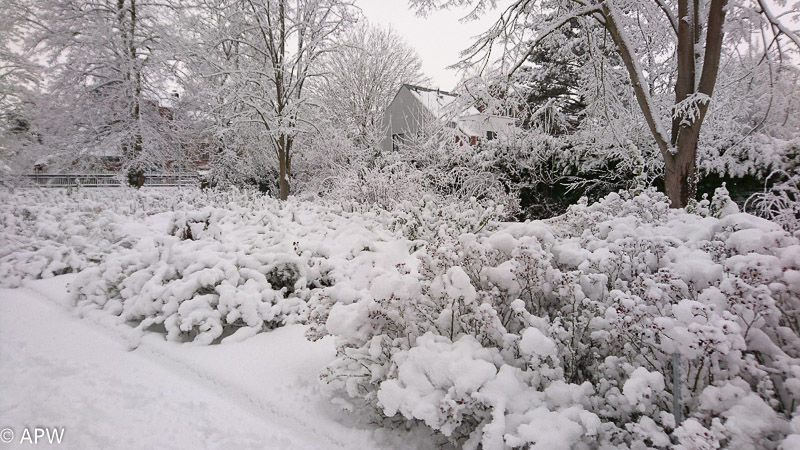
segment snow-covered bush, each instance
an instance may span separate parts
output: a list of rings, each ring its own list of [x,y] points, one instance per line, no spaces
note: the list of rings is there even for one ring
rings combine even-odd
[[[464,448],[587,448],[597,446],[669,448],[675,438],[685,448],[776,448],[791,432],[790,423],[800,400],[800,314],[800,242],[773,223],[727,208],[724,191],[710,201],[716,213],[708,217],[670,210],[665,196],[648,190],[635,198],[612,194],[597,203],[574,205],[566,214],[550,221],[507,225],[495,231],[481,230],[476,218],[473,231],[430,239],[411,261],[377,272],[368,282],[324,288],[310,316],[317,321],[311,336],[336,335],[338,355],[322,375],[325,390],[345,406],[370,406],[383,415],[426,424]],[[673,413],[673,354],[678,354],[683,424],[675,424]]]
[[[104,258],[109,249],[119,245],[131,245],[113,206],[84,191],[47,191],[20,189],[13,191],[3,189],[0,193],[0,286],[17,287],[26,279],[49,278],[60,274],[76,272]]]
[[[168,339],[210,344],[227,333],[229,341],[241,340],[267,328],[296,320],[304,305],[302,291],[324,281],[324,267],[309,254],[303,257],[268,247],[260,247],[254,242],[245,243],[243,247],[206,240],[191,241],[169,236],[152,239],[144,239],[131,249],[124,249],[99,266],[81,272],[73,284],[74,298],[79,309],[85,312],[100,308],[126,322],[133,322],[143,329],[156,325],[164,325]]]
[[[124,188],[104,189],[71,188],[67,189],[0,189],[0,286],[18,287],[25,279],[47,278],[60,274],[76,272],[102,261],[119,247],[131,247],[139,236],[131,222],[141,222],[160,213],[179,210],[190,210],[208,204],[226,204],[234,200],[244,204],[252,203],[256,197],[250,191],[209,191],[201,192],[196,189],[149,189],[140,191]]]
[[[9,213],[2,216],[4,242],[55,246],[78,258],[74,270],[82,269],[70,287],[80,313],[166,334],[168,339],[206,343],[237,341],[283,323],[309,322],[309,339],[334,335],[338,354],[321,376],[324,390],[344,406],[372,409],[391,423],[410,421],[431,428],[463,448],[592,448],[596,447],[667,448],[675,441],[683,448],[790,448],[797,441],[800,392],[800,241],[773,222],[738,212],[723,188],[713,198],[698,202],[693,213],[669,209],[666,197],[648,189],[640,195],[612,194],[593,205],[584,200],[553,220],[511,224],[498,222],[503,210],[491,203],[439,203],[430,198],[399,204],[394,213],[355,202],[323,204],[291,200],[284,202],[246,192],[188,192],[171,197],[159,191],[32,191],[3,194]],[[682,424],[674,422],[674,372],[678,372]],[[23,252],[14,249],[1,257],[24,267]],[[54,275],[62,270],[45,258]]]
[[[781,171],[772,173],[766,180],[764,190],[751,196],[745,204],[745,209],[758,216],[766,218],[778,223],[789,232],[800,232],[800,174],[790,175],[786,172]]]
[[[162,232],[155,231],[132,246],[116,249],[98,265],[82,271],[71,285],[73,302],[84,315],[113,316],[118,323],[134,324],[139,330],[164,328],[168,339],[206,344],[241,340],[264,330],[285,324],[307,320],[307,303],[321,289],[354,277],[361,266],[378,267],[382,264],[392,265],[409,254],[405,240],[381,258],[387,262],[375,261],[375,252],[384,242],[397,240],[397,234],[387,229],[392,218],[384,211],[358,211],[355,205],[324,206],[300,201],[281,202],[267,197],[214,195],[211,207],[195,208],[183,203],[186,208],[170,213]]]
[[[691,199],[685,209],[687,213],[697,214],[704,217],[713,217],[720,218],[726,215],[739,212],[738,205],[732,199],[724,183],[722,183],[722,186],[716,189],[713,198],[708,200],[708,194],[703,194],[701,200]]]
[[[396,206],[393,216],[392,228],[398,230],[408,239],[412,241],[420,240],[429,241],[450,236],[455,236],[465,233],[477,233],[483,231],[493,231],[497,229],[504,214],[503,206],[490,202],[478,202],[474,197],[464,202],[454,203],[446,203],[436,200],[429,195],[415,201],[406,201]]]

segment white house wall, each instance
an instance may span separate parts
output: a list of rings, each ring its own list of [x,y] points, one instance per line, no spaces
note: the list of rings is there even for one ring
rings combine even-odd
[[[475,114],[457,118],[457,122],[460,128],[466,133],[470,135],[485,138],[489,131],[495,132],[500,139],[508,139],[512,138],[516,130],[515,119],[511,117],[498,116],[482,114]]]
[[[408,136],[414,135],[420,131],[423,118],[426,114],[422,105],[406,86],[403,86],[390,104],[385,113],[383,121],[383,126],[385,130],[385,137],[381,144],[382,150],[387,152],[392,151],[392,134],[402,133]]]

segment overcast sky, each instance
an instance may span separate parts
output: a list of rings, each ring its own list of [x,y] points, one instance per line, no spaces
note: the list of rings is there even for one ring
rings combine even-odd
[[[465,8],[447,11],[439,11],[432,13],[426,18],[417,17],[414,12],[409,9],[407,0],[357,0],[356,4],[360,7],[370,23],[390,26],[404,38],[421,56],[423,63],[423,72],[432,79],[434,85],[428,87],[452,90],[460,79],[456,71],[445,69],[458,61],[460,52],[468,47],[473,41],[475,36],[488,28],[499,13],[496,11],[488,13],[483,20],[462,24],[458,20],[469,11]]]

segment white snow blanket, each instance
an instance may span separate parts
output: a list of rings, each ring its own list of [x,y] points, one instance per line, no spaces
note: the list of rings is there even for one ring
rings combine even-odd
[[[8,286],[76,271],[66,306],[119,337],[126,347],[145,354],[154,339],[180,359],[204,348],[221,355],[268,345],[267,336],[298,336],[302,327],[309,339],[327,345],[327,360],[296,366],[306,381],[320,376],[322,392],[346,410],[370,413],[388,428],[436,431],[424,442],[461,448],[726,448],[794,448],[800,437],[800,240],[773,223],[739,212],[723,189],[692,214],[670,209],[664,196],[655,192],[611,194],[596,204],[576,204],[564,215],[546,222],[502,223],[498,207],[478,203],[441,205],[428,199],[400,204],[391,212],[353,203],[280,202],[246,193],[180,193],[174,198],[161,192],[119,192],[104,200],[102,192],[78,192],[45,197],[35,192],[3,193],[4,252],[0,255],[0,280]],[[680,405],[681,423],[676,423],[675,401]],[[242,385],[259,381],[240,379]]]

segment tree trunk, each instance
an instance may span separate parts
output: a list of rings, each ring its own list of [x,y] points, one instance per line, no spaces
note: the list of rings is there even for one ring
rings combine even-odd
[[[291,177],[290,154],[292,141],[290,137],[283,135],[278,139],[279,179],[280,200],[287,200],[290,193],[290,175]]]
[[[721,54],[727,0],[711,0],[707,26],[705,55],[699,83],[696,82],[696,66],[700,55],[695,52],[695,46],[702,31],[702,24],[698,23],[691,24],[684,19],[679,20],[678,39],[678,80],[676,84],[676,105],[693,95],[700,94],[706,97],[695,99],[696,115],[690,112],[686,115],[673,118],[672,141],[677,150],[674,154],[662,153],[665,161],[665,190],[673,208],[683,208],[696,196],[696,161],[701,127],[704,120],[717,79]],[[697,21],[699,4],[696,0],[679,0],[679,17],[694,17]]]
[[[135,131],[135,143],[134,154],[137,158],[141,155],[143,148],[143,141],[140,126],[141,116],[140,105],[140,101],[142,94],[142,89],[141,70],[139,66],[138,54],[138,50],[136,46],[136,31],[137,21],[136,0],[130,0],[130,19],[129,52],[133,68],[134,98],[133,122]],[[140,166],[137,171],[137,180],[136,185],[137,189],[143,186],[145,181],[145,175]]]
[[[696,182],[695,177],[697,149],[701,120],[676,114],[672,117],[671,146],[677,149],[677,152],[662,152],[665,164],[665,190],[673,208],[685,207],[696,194]],[[677,54],[677,78],[675,86],[675,106],[697,92],[696,79],[697,56],[695,50],[698,34],[702,32],[697,9],[698,5],[697,0],[678,0],[678,7]]]
[[[287,200],[290,192],[289,180],[288,175],[288,171],[283,157],[280,165],[279,176],[280,200]]]
[[[142,90],[141,70],[138,66],[138,50],[136,46],[136,35],[137,19],[136,0],[130,0],[130,6],[126,8],[125,0],[117,0],[117,11],[120,30],[124,37],[127,48],[127,57],[131,66],[124,76],[125,81],[131,86],[131,99],[133,103],[130,113],[131,125],[134,130],[132,143],[123,144],[123,155],[129,162],[139,157],[143,148],[143,142],[142,135],[139,129],[141,112],[140,107],[140,101]],[[129,169],[127,176],[129,185],[139,188],[144,184],[145,179],[144,170],[138,166]]]
[[[691,127],[683,127],[678,137],[677,146],[678,150],[675,154],[669,153],[664,155],[665,165],[665,187],[666,195],[670,199],[671,207],[676,208],[685,207],[691,199],[695,198],[696,190],[696,163],[700,125],[696,120]]]

